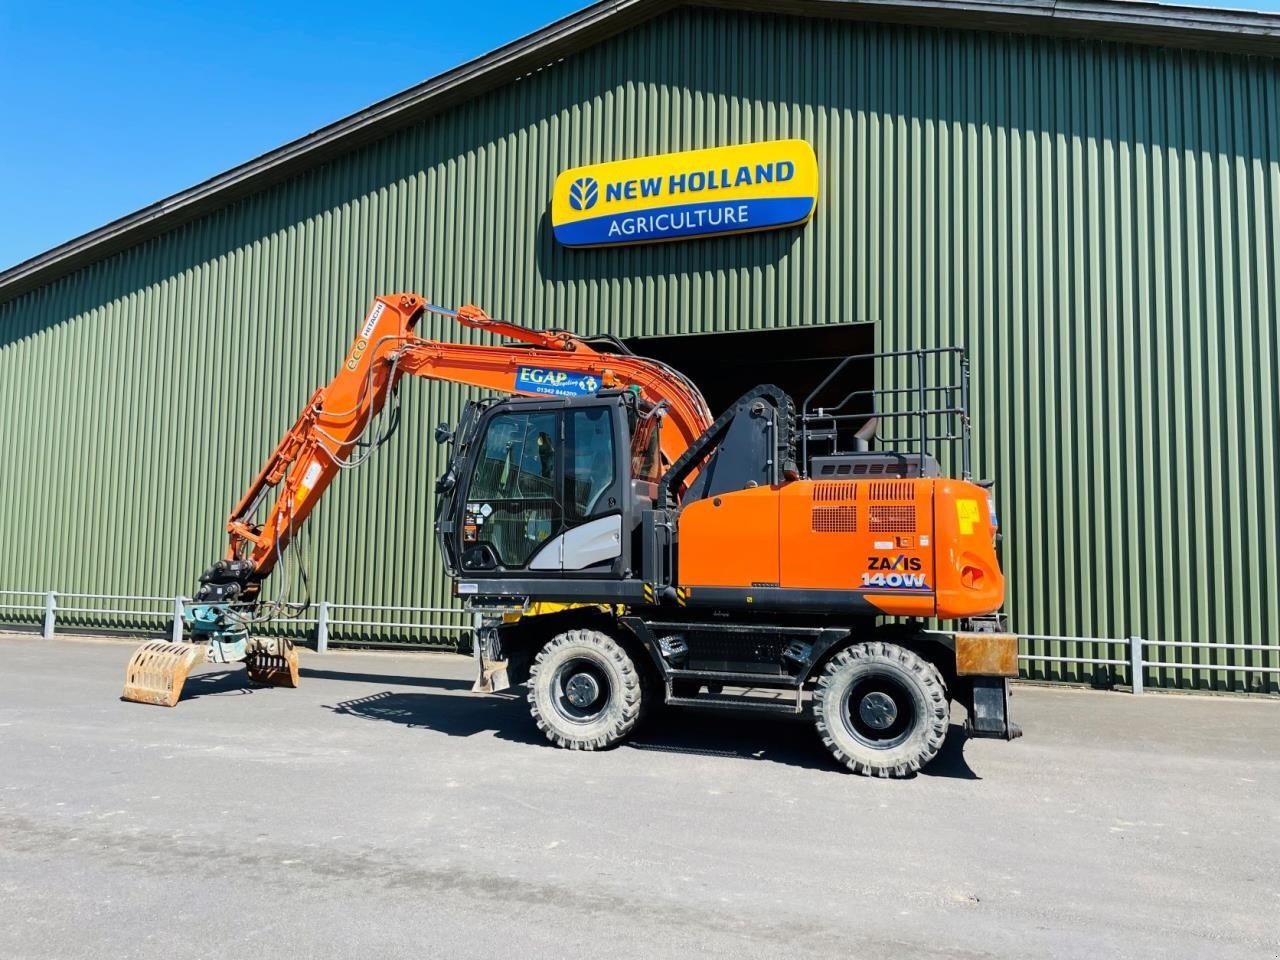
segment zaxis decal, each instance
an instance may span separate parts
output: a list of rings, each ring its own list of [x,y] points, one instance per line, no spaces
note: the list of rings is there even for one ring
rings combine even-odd
[[[925,575],[916,572],[922,569],[921,558],[901,554],[894,558],[883,556],[868,556],[868,570],[878,572],[861,574],[861,582],[864,588],[907,590],[929,590]]]

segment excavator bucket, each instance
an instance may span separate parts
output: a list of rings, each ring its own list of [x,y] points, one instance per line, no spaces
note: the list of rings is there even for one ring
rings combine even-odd
[[[297,652],[292,643],[286,642],[265,646],[251,652],[245,660],[249,679],[265,685],[295,688],[299,685],[299,660]]]
[[[178,702],[186,679],[191,669],[205,660],[206,648],[202,645],[168,641],[153,641],[140,646],[128,663],[122,700],[172,707]]]

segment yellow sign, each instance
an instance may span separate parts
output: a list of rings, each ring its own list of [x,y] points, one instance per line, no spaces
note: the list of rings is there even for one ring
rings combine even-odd
[[[811,145],[804,140],[781,140],[660,155],[578,167],[562,172],[553,185],[552,222],[555,238],[565,246],[581,247],[650,242],[778,228],[804,223],[813,215],[818,194],[817,160]]]
[[[977,501],[972,499],[957,499],[955,503],[959,530],[962,535],[972,535],[980,517]]]

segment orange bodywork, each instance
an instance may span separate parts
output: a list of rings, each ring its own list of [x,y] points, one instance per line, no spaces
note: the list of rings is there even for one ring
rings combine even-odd
[[[637,356],[601,353],[581,339],[562,331],[537,331],[490,318],[476,306],[466,306],[451,314],[460,324],[531,344],[529,348],[439,342],[419,338],[413,331],[423,312],[436,309],[415,293],[378,296],[332,381],[313,395],[290,430],[284,436],[228,520],[228,559],[250,558],[260,578],[266,576],[319,499],[403,375],[450,381],[517,395],[543,395],[547,390],[525,388],[519,380],[521,368],[532,367],[598,378],[601,388],[637,388],[642,398],[664,405],[664,425],[659,438],[666,461],[675,461],[713,420],[700,391],[668,366]],[[277,486],[274,502],[261,524],[254,521],[258,507]]]
[[[678,582],[695,596],[699,587],[750,591],[773,587],[796,591],[836,591],[857,593],[875,613],[950,618],[986,615],[1002,607],[1005,587],[994,549],[994,534],[985,489],[961,480],[925,478],[898,480],[796,481],[775,487],[741,490],[694,502],[683,509],[679,519]]]

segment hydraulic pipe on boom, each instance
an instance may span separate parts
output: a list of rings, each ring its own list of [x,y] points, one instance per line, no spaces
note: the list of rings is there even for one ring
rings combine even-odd
[[[258,600],[262,580],[270,575],[338,472],[363,460],[369,449],[387,440],[395,422],[379,436],[366,438],[405,375],[469,385],[522,396],[555,392],[555,386],[527,378],[531,369],[586,379],[598,389],[632,389],[662,410],[661,455],[672,464],[714,420],[699,389],[683,376],[663,363],[629,354],[602,352],[584,339],[564,331],[538,331],[494,319],[471,304],[451,312],[407,292],[377,297],[334,379],[314,393],[229,516],[226,558],[206,571],[186,618],[189,631],[205,644],[148,643],[138,650],[128,667],[124,699],[174,705],[189,669],[204,658],[218,662],[247,661],[251,675],[263,682],[294,686],[297,681],[297,658],[287,641],[249,638],[248,627],[280,612],[286,605],[266,604],[264,617]],[[484,330],[529,346],[452,343],[422,339],[413,331],[426,311],[451,316],[465,327]],[[264,503],[275,496],[263,520],[255,520]]]

